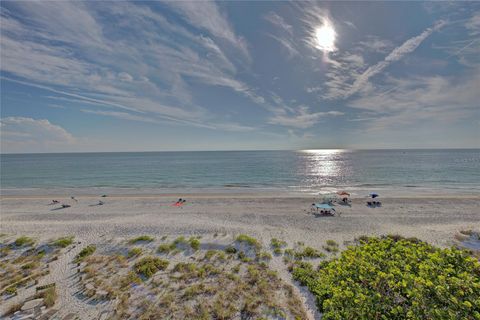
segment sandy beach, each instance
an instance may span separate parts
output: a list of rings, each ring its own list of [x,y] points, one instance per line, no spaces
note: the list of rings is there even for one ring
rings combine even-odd
[[[81,244],[70,251],[52,266],[57,269],[42,282],[55,281],[61,293],[58,305],[64,314],[71,312],[84,315],[85,319],[96,318],[102,312],[104,305],[91,306],[81,303],[69,289],[73,271],[66,266],[82,247],[91,244],[119,241],[141,235],[150,235],[154,237],[201,236],[203,241],[226,244],[242,233],[254,236],[267,246],[273,237],[285,240],[290,244],[302,242],[310,246],[320,248],[327,239],[333,239],[343,248],[360,235],[400,234],[407,237],[416,237],[443,248],[455,244],[455,235],[461,230],[478,229],[480,225],[480,196],[470,195],[449,195],[421,197],[381,198],[382,206],[374,208],[366,206],[366,198],[354,198],[349,205],[335,204],[337,216],[315,216],[310,213],[311,203],[318,199],[311,196],[280,196],[276,194],[188,194],[186,203],[181,207],[171,206],[180,197],[176,195],[116,195],[103,198],[96,196],[77,196],[78,203],[68,197],[36,196],[2,196],[1,201],[1,233],[11,238],[22,235],[27,235],[39,240],[47,240],[64,236],[73,236]],[[304,302],[310,319],[319,319],[312,297],[307,291],[294,284],[280,259],[273,259],[269,266],[278,271],[284,280],[293,284]],[[53,198],[72,206],[64,209],[50,203]],[[1,307],[0,312],[4,312],[13,300]],[[104,201],[104,205],[97,205],[100,200]]]
[[[303,241],[313,245],[326,239],[333,239],[341,243],[362,235],[376,235],[390,233],[397,233],[407,236],[414,236],[440,246],[448,246],[452,244],[452,238],[459,229],[478,226],[480,219],[480,195],[447,195],[423,197],[381,198],[382,206],[374,208],[366,207],[366,198],[353,198],[350,206],[336,205],[338,217],[315,217],[308,213],[312,202],[319,199],[311,196],[299,197],[239,193],[235,194],[189,194],[185,205],[181,207],[172,207],[179,195],[119,195],[102,198],[95,196],[80,196],[77,203],[68,197],[36,196],[2,196],[1,201],[1,232],[9,234],[28,234],[39,237],[47,237],[70,234],[86,241],[92,241],[101,235],[130,236],[138,234],[197,234],[224,233],[230,234],[247,233],[268,242],[271,237],[282,237],[291,241]],[[52,199],[71,204],[70,208],[56,210],[59,206],[49,205]],[[96,205],[99,200],[105,201],[104,205]]]

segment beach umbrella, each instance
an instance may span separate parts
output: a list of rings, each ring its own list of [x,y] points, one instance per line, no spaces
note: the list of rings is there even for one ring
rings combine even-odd
[[[373,198],[379,197],[380,196],[376,193],[370,193],[370,197]]]

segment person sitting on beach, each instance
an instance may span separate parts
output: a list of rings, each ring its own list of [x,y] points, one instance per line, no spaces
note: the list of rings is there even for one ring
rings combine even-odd
[[[78,202],[78,201],[74,196],[70,196],[72,197],[70,198],[76,202]]]
[[[99,201],[98,205],[103,205],[105,203],[103,201]]]
[[[50,204],[57,204],[60,202],[56,200],[52,200],[52,203]]]

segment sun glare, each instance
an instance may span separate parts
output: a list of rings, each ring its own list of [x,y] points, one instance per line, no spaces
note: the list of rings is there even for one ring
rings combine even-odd
[[[323,25],[316,28],[315,30],[314,37],[316,44],[315,43],[316,48],[325,52],[331,52],[336,50],[335,45],[336,33],[332,25],[326,20]]]

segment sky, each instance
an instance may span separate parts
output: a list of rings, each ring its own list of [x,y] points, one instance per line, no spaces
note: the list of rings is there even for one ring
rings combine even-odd
[[[299,149],[335,148],[363,149],[380,148],[480,148],[480,2],[229,2],[91,1],[5,1],[1,4],[1,76],[0,149],[2,153],[116,151]]]

